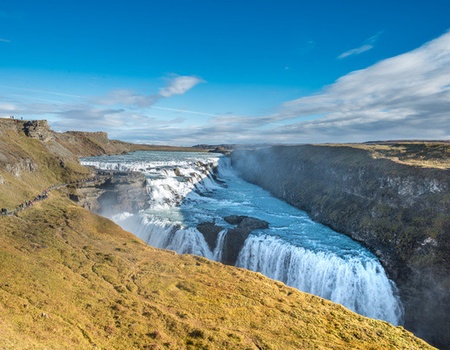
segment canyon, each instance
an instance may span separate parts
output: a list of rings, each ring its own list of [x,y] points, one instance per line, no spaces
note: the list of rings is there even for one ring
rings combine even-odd
[[[313,219],[349,236],[365,245],[379,258],[392,280],[396,281],[405,310],[405,327],[440,347],[448,347],[450,343],[448,328],[450,324],[450,190],[450,171],[444,167],[427,167],[407,164],[380,156],[376,157],[370,148],[340,145],[304,145],[300,146],[276,146],[247,151],[236,151],[231,154],[233,166],[245,180],[263,187],[274,195],[307,212]],[[449,144],[429,144],[428,155],[440,148],[435,157],[437,161],[448,158]],[[390,145],[403,149],[403,158],[419,159],[413,153],[419,148],[423,154],[421,145],[407,144]]]

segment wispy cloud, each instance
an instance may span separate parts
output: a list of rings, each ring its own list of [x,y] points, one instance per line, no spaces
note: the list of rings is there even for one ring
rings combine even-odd
[[[371,44],[365,44],[359,47],[345,52],[338,56],[339,59],[341,59],[354,55],[358,55],[362,53],[370,50],[373,49],[374,46]]]
[[[160,90],[158,96],[167,98],[174,95],[178,95],[183,94],[197,85],[205,81],[197,77],[193,76],[176,76],[176,77],[168,79],[168,82],[166,86]]]
[[[46,90],[38,89],[25,88],[10,86],[0,85],[1,88],[5,88],[13,90],[17,90],[38,93],[44,95],[51,95],[68,97],[75,98],[79,98],[84,97],[80,95],[70,94],[58,92]]]
[[[85,105],[78,108],[65,110],[57,113],[59,117],[57,122],[52,123],[52,127],[58,130],[62,129],[67,130],[96,131],[107,131],[114,138],[124,139],[128,136],[133,136],[132,139],[136,140],[140,134],[156,129],[161,130],[172,124],[179,125],[183,122],[183,118],[175,118],[165,119],[149,116],[143,113],[122,109],[103,109]]]
[[[151,106],[161,99],[170,97],[176,95],[182,95],[197,85],[205,81],[195,76],[173,76],[167,79],[166,86],[160,89],[158,93],[145,95],[128,90],[116,90],[103,97],[96,98],[94,102],[104,105],[133,105],[139,107],[147,107]]]
[[[139,94],[135,92],[128,90],[115,90],[104,96],[98,97],[93,99],[92,102],[96,104],[105,105],[129,105],[141,107],[146,107],[150,106],[156,102],[160,98],[157,94],[151,95],[147,95]]]
[[[353,72],[340,78],[333,84],[316,94],[304,97],[284,103],[277,114],[259,117],[239,116],[221,116],[214,119],[216,128],[232,127],[239,131],[240,138],[252,142],[258,141],[285,142],[354,142],[381,139],[417,138],[430,139],[450,139],[450,32],[447,33],[415,50],[380,62],[366,69]]]
[[[17,110],[17,106],[14,104],[13,103],[1,102],[0,105],[0,115],[8,114]]]
[[[378,32],[378,33],[366,40],[364,44],[359,47],[349,50],[345,52],[338,56],[338,59],[342,59],[351,56],[360,54],[370,50],[373,49],[375,44],[378,40],[382,32]]]
[[[188,110],[184,109],[172,108],[162,107],[156,106],[152,106],[152,108],[162,110],[177,112],[191,114],[206,116],[212,117],[216,117],[218,115],[216,114],[207,113],[196,111]]]
[[[9,40],[4,38],[0,38],[0,42],[8,43],[12,42]]]
[[[166,79],[166,84],[156,94],[143,95],[127,90],[115,90],[106,96],[94,98],[39,89],[19,88],[0,85],[8,91],[7,96],[0,96],[5,102],[0,102],[0,115],[23,115],[29,118],[40,118],[44,116],[51,119],[52,127],[58,130],[106,131],[113,137],[123,139],[131,136],[135,141],[138,136],[147,132],[148,136],[158,132],[162,134],[169,133],[186,121],[185,114],[203,115],[209,117],[216,116],[211,114],[176,108],[153,106],[159,99],[167,99],[173,96],[183,94],[204,81],[200,78],[191,76],[172,76]],[[148,115],[150,105],[152,109],[176,112],[175,117]],[[56,97],[48,100],[47,96]],[[10,93],[14,89],[18,93]]]
[[[278,128],[279,132],[312,136],[316,134],[318,138],[323,138],[346,140],[359,140],[395,138],[450,138],[450,121],[448,113],[450,106],[450,31],[440,37],[413,51],[383,61],[366,69],[351,73],[341,78],[318,94],[291,101],[285,104],[277,117],[291,119],[313,115],[323,115],[323,117],[311,122],[296,123]]]
[[[146,95],[134,93],[127,90],[118,90],[95,101],[73,97],[69,103],[65,100],[60,103],[37,103],[29,100],[1,98],[0,113],[29,116],[37,115],[55,118],[52,124],[57,130],[80,129],[95,131],[102,130],[109,132],[112,137],[132,141],[189,145],[200,143],[224,143],[278,142],[284,143],[345,142],[356,142],[385,139],[450,139],[450,31],[440,37],[410,52],[384,60],[370,67],[347,74],[315,94],[292,100],[280,105],[276,113],[259,116],[219,115],[167,107],[155,106],[156,101],[185,93],[203,81],[199,78],[178,76],[170,78],[164,87],[152,94]],[[204,115],[208,118],[181,118],[187,113]],[[168,111],[162,116],[148,115],[149,111]],[[172,117],[166,117],[174,112]]]

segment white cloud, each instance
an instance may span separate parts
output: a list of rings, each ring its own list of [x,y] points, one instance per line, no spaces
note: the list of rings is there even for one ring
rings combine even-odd
[[[147,107],[152,105],[160,98],[156,95],[147,95],[139,94],[129,90],[114,90],[107,95],[94,99],[94,103],[102,105],[131,105],[141,107]]]
[[[189,110],[176,108],[171,108],[155,106],[152,106],[152,108],[162,110],[177,112],[182,113],[192,114],[206,116],[214,117],[218,115],[217,114],[213,114],[196,111]]]
[[[15,105],[11,103],[4,102],[0,103],[0,114],[5,114],[13,112],[17,110],[18,109],[16,105]]]
[[[302,98],[285,103],[279,114],[273,117],[280,119],[293,119],[297,117],[306,117],[316,113],[324,116],[312,122],[295,123],[290,127],[301,135],[310,131],[332,138],[337,129],[341,139],[355,139],[355,132],[359,133],[358,137],[363,140],[379,138],[450,138],[450,31],[440,37],[413,51],[385,60],[366,69],[351,73],[341,78],[318,94]]]
[[[362,53],[370,50],[373,49],[374,46],[370,44],[365,44],[359,47],[345,52],[338,56],[339,59],[341,59],[354,55],[358,55]]]
[[[9,40],[4,38],[0,38],[0,42],[8,43],[12,42]]]
[[[380,62],[368,68],[345,75],[318,93],[284,103],[277,114],[259,117],[239,116],[221,116],[214,119],[215,126],[231,126],[239,130],[239,138],[248,142],[287,142],[291,143],[314,142],[358,142],[381,139],[450,139],[450,32],[447,33],[415,50]]]
[[[167,85],[159,91],[159,96],[167,98],[168,97],[175,95],[183,94],[197,85],[205,81],[197,77],[193,76],[178,76],[169,80]]]
[[[378,33],[374,35],[365,41],[365,43],[361,46],[347,51],[338,56],[338,59],[342,59],[353,55],[358,55],[374,48],[375,43],[377,42],[379,37],[382,33],[383,32],[378,32]]]
[[[115,90],[105,96],[99,97],[93,100],[94,103],[105,105],[131,105],[139,107],[149,107],[156,103],[159,100],[163,98],[168,98],[175,95],[182,95],[197,85],[205,81],[195,76],[174,76],[169,79],[165,87],[161,88],[157,94],[151,94],[147,95],[141,94],[128,90]]]
[[[188,145],[203,143],[240,143],[263,142],[298,143],[331,142],[357,142],[384,139],[450,139],[450,31],[415,50],[380,62],[368,68],[347,74],[315,94],[289,101],[279,106],[277,113],[260,116],[217,115],[204,113],[206,118],[182,118],[166,117],[170,111],[179,116],[196,112],[174,108],[154,106],[154,111],[165,110],[162,116],[150,116],[145,106],[151,106],[160,99],[185,93],[203,81],[195,77],[179,76],[169,79],[165,87],[152,95],[144,95],[125,90],[119,90],[90,103],[74,98],[74,103],[23,103],[24,99],[8,100],[3,98],[0,107],[7,115],[14,107],[14,115],[44,115],[54,118],[52,125],[59,129],[103,130],[109,132],[112,137],[125,140]],[[112,108],[103,108],[106,104]]]
[[[114,138],[123,139],[129,137],[136,139],[140,134],[148,132],[154,129],[163,129],[172,124],[179,125],[184,122],[182,118],[162,119],[144,114],[139,112],[122,109],[103,109],[85,105],[78,108],[65,110],[58,113],[58,120],[51,123],[53,128],[59,130],[102,131],[106,131]]]

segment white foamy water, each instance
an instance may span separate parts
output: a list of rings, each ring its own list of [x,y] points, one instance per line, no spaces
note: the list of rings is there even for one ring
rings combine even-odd
[[[303,212],[273,197],[261,188],[246,182],[236,176],[227,158],[203,153],[165,152],[137,152],[127,155],[85,158],[82,163],[102,169],[143,172],[147,176],[150,208],[137,214],[124,213],[111,217],[117,223],[154,247],[170,249],[180,253],[196,254],[218,261],[222,259],[224,238],[230,225],[222,219],[229,215],[246,215],[269,221],[269,229],[254,231],[246,241],[238,257],[237,266],[260,272],[271,278],[276,279],[296,288],[328,299],[341,304],[356,312],[371,317],[385,320],[396,325],[402,323],[402,308],[393,283],[387,277],[377,258],[358,243],[349,238],[313,221]],[[213,221],[226,228],[219,234],[214,252],[210,249],[203,236],[195,227],[200,223]]]

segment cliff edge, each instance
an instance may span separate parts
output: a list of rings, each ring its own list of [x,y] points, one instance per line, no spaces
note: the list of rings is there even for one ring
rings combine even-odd
[[[370,147],[360,147],[331,145],[278,146],[251,151],[234,151],[231,156],[233,166],[244,179],[268,190],[274,195],[307,212],[313,219],[349,236],[362,243],[378,256],[391,278],[397,283],[405,310],[405,327],[432,343],[441,347],[450,348],[450,267],[450,172],[443,163],[450,151],[450,144],[428,146],[430,153],[440,147],[436,159],[440,161],[440,167],[423,166],[408,164],[408,157],[402,152],[403,162],[387,158],[393,157],[394,146],[383,146],[383,152],[377,153]]]

